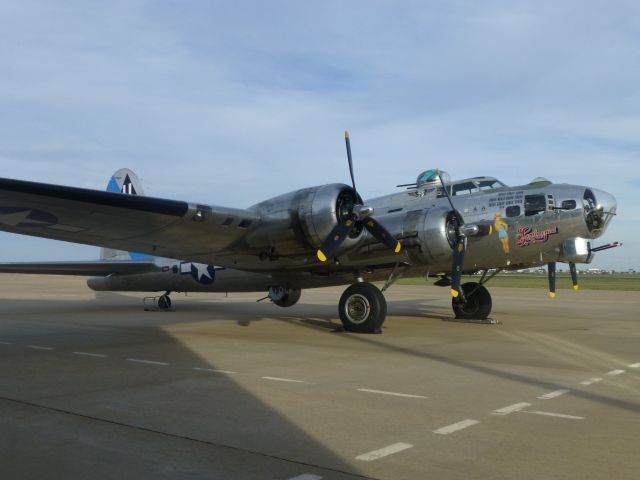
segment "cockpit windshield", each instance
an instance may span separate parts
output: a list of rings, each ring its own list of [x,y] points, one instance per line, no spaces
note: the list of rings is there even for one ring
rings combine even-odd
[[[457,182],[453,182],[453,191],[452,195],[466,195],[488,190],[505,187],[503,183],[493,178],[485,178],[481,179],[475,179],[465,180]]]
[[[507,187],[506,185],[493,177],[477,177],[456,181],[451,181],[450,177],[446,172],[436,169],[429,169],[419,174],[415,184],[398,185],[401,186],[406,186],[411,189],[415,188],[418,194],[422,196],[431,194],[437,196],[438,198],[446,196],[443,187],[453,196],[468,195],[494,189]]]

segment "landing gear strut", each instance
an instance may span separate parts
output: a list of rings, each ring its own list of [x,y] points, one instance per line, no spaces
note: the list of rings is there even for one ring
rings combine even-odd
[[[382,293],[375,285],[364,282],[360,282],[354,284],[347,288],[341,297],[339,304],[339,315],[345,330],[360,333],[381,333],[381,327],[386,317],[387,309],[387,303]]]
[[[456,319],[469,320],[486,320],[492,309],[492,302],[490,293],[482,284],[474,282],[469,282],[461,285],[466,301],[463,303],[457,298],[452,299],[452,307],[454,311]]]

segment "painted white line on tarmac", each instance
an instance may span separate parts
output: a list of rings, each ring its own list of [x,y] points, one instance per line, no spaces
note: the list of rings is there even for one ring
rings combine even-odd
[[[5,345],[11,345],[11,343],[9,342],[4,341],[0,341],[0,344]]]
[[[625,373],[625,370],[613,370],[611,371],[606,373],[606,375],[613,376],[621,375],[621,374]]]
[[[284,378],[276,377],[264,376],[260,378],[267,380],[284,382],[295,383],[308,383],[300,380]]]
[[[458,431],[480,423],[478,420],[468,419],[463,421],[447,426],[441,428],[433,431],[433,433],[444,435],[453,433]]]
[[[395,396],[409,398],[423,399],[427,399],[429,397],[419,395],[399,393],[397,392],[383,391],[371,389],[358,388],[357,391],[368,393],[372,393],[379,394]]]
[[[226,374],[236,374],[237,372],[225,370],[198,367],[194,367],[191,369],[198,371],[208,372]]]
[[[41,346],[35,345],[27,345],[27,348],[40,350],[44,350],[51,351],[56,349],[52,347]]]
[[[560,389],[537,397],[538,399],[542,399],[546,400],[555,398],[570,392],[570,390],[568,389]]]
[[[584,420],[585,417],[582,417],[570,415],[554,413],[550,412],[536,411],[528,411],[522,410],[520,413],[536,414],[537,415],[547,416],[566,419],[579,420]]]
[[[298,476],[290,478],[289,480],[322,480],[323,477],[317,475],[311,474],[303,474]]]
[[[128,361],[138,363],[153,365],[163,366],[167,366],[170,364],[169,363],[154,361],[139,359],[130,358],[126,360]]]
[[[639,363],[629,364],[628,367],[633,368],[640,368],[640,361]]]
[[[531,403],[522,402],[521,403],[517,403],[500,409],[495,410],[491,413],[494,415],[506,415],[511,413],[516,412],[524,408],[531,406]]]
[[[93,357],[100,358],[107,358],[108,356],[109,355],[86,352],[83,352],[77,351],[75,352],[71,352],[76,355],[77,355]]]
[[[602,378],[599,378],[596,377],[580,382],[581,385],[588,386],[598,382],[602,381]]]
[[[413,447],[413,445],[405,443],[395,443],[384,448],[363,454],[355,457],[356,460],[367,461],[373,461],[405,450]]]

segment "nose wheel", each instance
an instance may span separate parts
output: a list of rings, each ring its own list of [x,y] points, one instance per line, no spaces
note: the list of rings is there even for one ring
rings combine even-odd
[[[384,296],[378,288],[374,285],[369,283],[362,282],[354,284],[347,288],[341,297],[339,304],[339,315],[342,323],[345,330],[360,333],[381,333],[381,327],[386,317],[387,309],[387,305]]]

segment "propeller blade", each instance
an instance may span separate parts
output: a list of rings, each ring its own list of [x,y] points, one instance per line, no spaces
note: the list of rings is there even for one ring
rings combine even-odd
[[[571,275],[572,282],[574,290],[578,290],[579,288],[578,280],[577,271],[575,263],[571,262],[569,262],[569,266]]]
[[[556,262],[552,262],[548,264],[548,271],[549,289],[549,293],[551,298],[555,298],[556,294]]]
[[[459,221],[459,226],[462,226],[464,224],[464,220],[459,212],[455,207],[452,200],[450,193],[446,187],[443,180],[440,170],[436,170],[436,173],[441,183],[443,189],[452,209],[453,213],[455,214]]]
[[[323,262],[327,261],[352,231],[355,227],[355,221],[351,219],[347,219],[347,220],[335,226],[327,238],[323,243],[321,247],[317,252],[318,259]]]
[[[349,132],[345,130],[345,140],[347,152],[348,162],[351,179],[354,192],[354,196],[357,200],[357,194],[354,176],[351,148],[350,141]]]
[[[455,246],[453,254],[451,278],[451,294],[453,298],[459,298],[463,302],[465,301],[463,293],[460,286],[461,282],[461,278],[467,239],[464,237],[460,237]]]
[[[364,221],[365,228],[378,240],[385,245],[392,249],[395,253],[399,253],[401,249],[401,245],[399,241],[394,238],[382,225],[372,218],[369,218]]]

